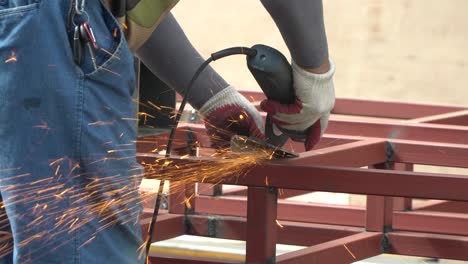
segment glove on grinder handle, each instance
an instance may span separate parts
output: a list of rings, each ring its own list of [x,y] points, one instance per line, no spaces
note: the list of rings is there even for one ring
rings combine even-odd
[[[295,94],[293,85],[292,72],[290,64],[283,54],[274,48],[264,45],[259,44],[251,47],[257,51],[256,56],[247,56],[247,66],[268,99],[274,100],[282,104],[291,104],[295,102]],[[276,135],[271,121],[271,117],[267,115],[265,126],[265,134],[268,140],[267,142],[280,147],[284,145],[288,139],[288,136],[282,133]]]

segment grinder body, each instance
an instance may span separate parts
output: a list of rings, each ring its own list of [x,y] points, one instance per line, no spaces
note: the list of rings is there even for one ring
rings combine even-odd
[[[283,54],[274,48],[264,45],[259,44],[251,47],[257,51],[255,56],[247,56],[247,64],[248,68],[264,93],[266,97],[282,104],[293,104],[296,99],[293,85],[292,70],[290,64]],[[289,137],[276,129],[271,121],[271,116],[267,115],[265,126],[265,134],[268,140],[267,142],[276,146],[280,147],[285,144]]]

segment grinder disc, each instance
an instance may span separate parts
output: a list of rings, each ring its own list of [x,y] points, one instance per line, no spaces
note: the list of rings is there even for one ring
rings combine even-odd
[[[250,137],[235,135],[231,139],[230,145],[232,151],[239,152],[245,152],[260,151],[271,152],[273,158],[277,158],[281,159],[288,158],[293,158],[300,157],[296,154],[288,151],[271,144],[265,142],[258,139],[254,137]]]

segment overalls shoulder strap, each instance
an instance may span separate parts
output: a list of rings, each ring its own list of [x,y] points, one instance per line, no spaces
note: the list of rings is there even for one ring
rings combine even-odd
[[[109,8],[117,19],[121,24],[126,36],[129,46],[132,51],[136,51],[140,47],[141,47],[172,8],[176,5],[179,0],[102,0],[105,5]]]

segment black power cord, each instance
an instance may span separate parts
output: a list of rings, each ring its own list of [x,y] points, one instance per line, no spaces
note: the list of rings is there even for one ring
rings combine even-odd
[[[210,63],[214,61],[228,56],[235,55],[246,55],[250,57],[255,56],[258,52],[254,49],[246,47],[232,47],[214,53],[206,60],[202,63],[193,76],[188,85],[184,96],[178,111],[177,110],[166,148],[165,158],[169,158],[172,150],[173,141],[175,136],[176,130],[181,117],[188,99],[188,96],[195,82],[198,78],[201,73]],[[161,196],[163,189],[164,182],[159,182],[157,197],[155,206],[149,227],[147,236],[145,256],[146,256],[146,263],[149,264],[149,252],[154,231],[156,221],[159,213],[159,209],[161,201]]]

